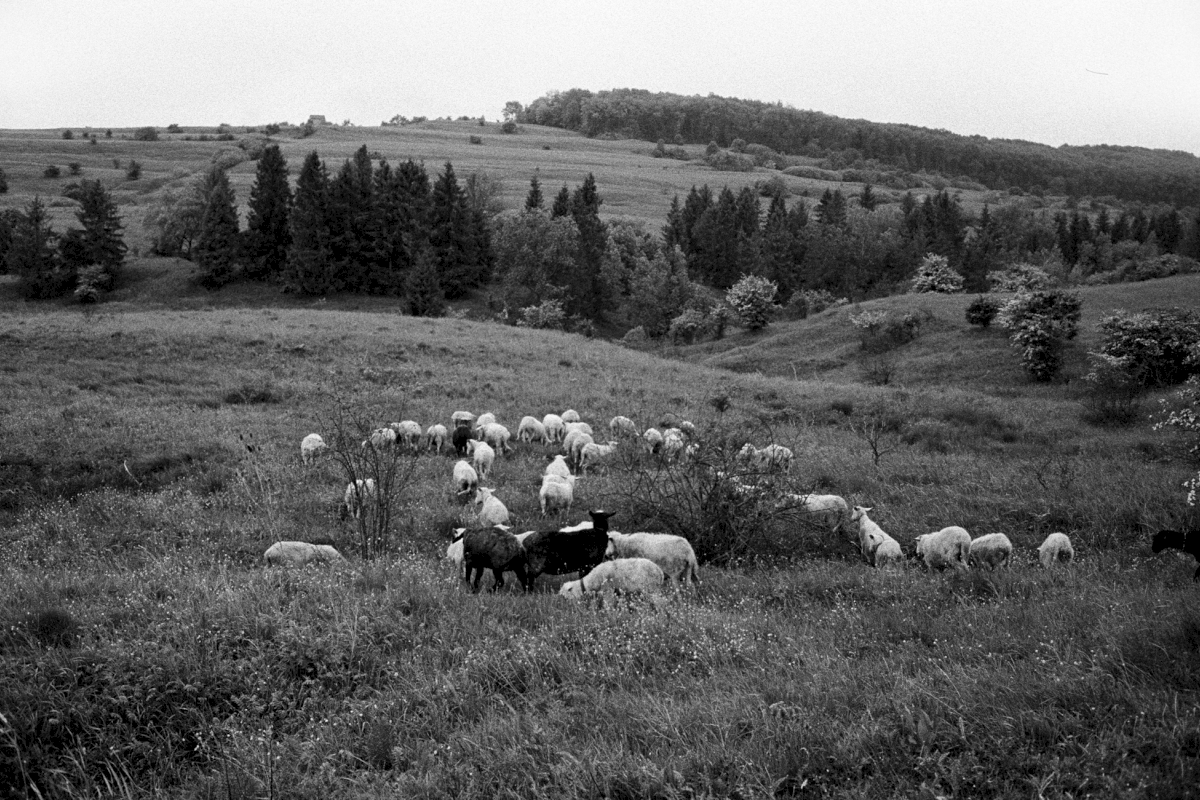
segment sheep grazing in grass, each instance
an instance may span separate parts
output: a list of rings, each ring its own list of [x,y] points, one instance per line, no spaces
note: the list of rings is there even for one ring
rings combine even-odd
[[[985,566],[993,570],[1001,566],[1010,567],[1013,547],[1008,537],[1002,533],[990,533],[971,540],[969,547],[969,565],[974,566]]]
[[[487,478],[495,461],[495,452],[491,446],[485,442],[479,441],[474,441],[470,447],[473,452],[473,463],[481,478]]]
[[[593,468],[600,463],[607,460],[616,452],[618,444],[616,441],[611,441],[606,444],[601,444],[593,442],[586,444],[580,449],[578,463],[581,474],[586,474],[587,468]]]
[[[1048,535],[1038,549],[1038,556],[1041,566],[1048,569],[1059,563],[1070,563],[1074,557],[1074,551],[1071,541],[1067,534],[1060,532],[1055,532]]]
[[[569,431],[563,441],[563,451],[566,456],[569,465],[576,469],[579,467],[580,453],[585,445],[592,443],[594,441],[591,435],[575,430],[577,431]]]
[[[647,452],[651,454],[657,454],[661,451],[663,444],[663,434],[655,428],[648,428],[642,435],[643,444]]]
[[[479,435],[479,439],[492,447],[496,451],[507,454],[513,450],[510,444],[511,435],[508,429],[504,426],[498,423],[489,423],[480,430]]]
[[[785,494],[779,505],[780,510],[788,509],[797,511],[806,515],[823,526],[828,528],[831,533],[836,533],[850,518],[850,508],[842,496],[811,494],[804,495],[796,494]]]
[[[310,433],[302,439],[300,447],[302,463],[307,466],[311,466],[327,449],[327,445],[321,436],[316,433]]]
[[[539,493],[539,499],[542,516],[559,511],[569,512],[573,501],[573,494],[576,478],[571,475],[564,477],[557,474],[545,474],[542,479],[542,483]]]
[[[1175,549],[1191,555],[1200,563],[1200,530],[1181,531],[1162,529],[1155,534],[1152,540],[1152,551],[1157,554],[1165,549]],[[1199,565],[1192,579],[1200,581],[1200,566]]]
[[[364,451],[370,448],[378,450],[384,450],[392,447],[396,444],[397,438],[397,433],[393,428],[389,427],[375,429],[365,441],[361,444]]]
[[[488,526],[465,531],[462,537],[463,558],[466,581],[472,584],[473,591],[478,592],[484,569],[491,569],[495,581],[489,591],[496,591],[504,586],[503,572],[514,571],[527,592],[532,586],[526,572],[526,552],[517,536],[500,527]]]
[[[569,409],[560,414],[561,418],[564,423],[579,422],[581,421],[580,415],[573,409]]]
[[[581,578],[564,583],[559,590],[559,595],[578,598],[588,593],[607,592],[661,594],[665,581],[664,571],[656,564],[647,558],[633,557],[635,558],[621,558],[601,563]]]
[[[696,427],[691,421],[685,420],[681,420],[677,426],[684,436],[691,440],[696,438]]]
[[[331,563],[345,560],[342,554],[330,545],[320,545],[299,541],[277,541],[266,550],[263,557],[264,565],[269,566],[304,566],[311,563]]]
[[[635,423],[629,418],[625,416],[619,415],[614,417],[610,420],[609,427],[610,433],[615,437],[628,437],[632,438],[637,436],[637,431]]]
[[[376,481],[372,478],[358,479],[347,484],[344,494],[340,515],[342,520],[351,517],[358,519],[369,501],[374,498],[376,491]]]
[[[936,532],[915,537],[915,552],[917,557],[922,559],[928,569],[943,570],[948,567],[964,571],[969,569],[969,560],[971,548],[971,536],[964,528],[957,526],[949,526]]]
[[[484,487],[480,487],[476,490],[475,503],[479,505],[478,519],[481,526],[492,526],[509,523],[509,513],[503,502],[495,496],[492,489]]]
[[[468,454],[470,450],[470,445],[473,440],[471,431],[468,427],[460,426],[454,429],[451,439],[452,444],[456,453],[460,458]]]
[[[544,416],[542,422],[549,443],[561,442],[566,433],[565,424],[560,415],[549,413]]]
[[[642,532],[625,534],[614,531],[608,531],[609,544],[606,550],[606,558],[628,559],[637,557],[649,559],[659,566],[667,579],[683,584],[690,582],[699,584],[698,564],[693,548],[686,538],[671,534]]]
[[[594,432],[591,425],[584,422],[565,422],[564,427],[568,436],[573,430],[590,436],[594,436]]]
[[[441,424],[433,424],[425,431],[425,444],[426,450],[433,450],[440,455],[448,441],[449,435],[446,427]]]
[[[565,456],[560,454],[550,458],[543,472],[543,475],[555,474],[564,477],[571,476],[571,472]]]
[[[486,426],[497,422],[496,418],[493,412],[487,412],[480,415],[475,421],[473,426],[474,432],[476,438],[482,439],[481,433]]]
[[[849,522],[854,525],[858,538],[861,555],[865,562],[874,568],[882,568],[891,565],[903,565],[903,553],[898,542],[867,516],[867,512],[872,511],[871,507],[855,506],[850,513]]]
[[[545,573],[556,575],[577,572],[582,576],[603,561],[608,545],[608,523],[613,514],[600,510],[590,511],[591,521],[564,528],[534,532],[524,542],[527,555],[527,569],[530,585],[538,575]]]
[[[773,443],[767,445],[757,452],[758,461],[764,470],[789,473],[794,455],[792,450],[782,445]]]
[[[530,443],[536,440],[544,444],[549,444],[546,427],[542,422],[531,416],[524,416],[520,422],[518,428],[517,437],[518,441]]]
[[[454,529],[455,533],[450,544],[447,548],[446,553],[446,558],[454,565],[457,570],[462,570],[464,566],[464,560],[463,537],[468,528],[462,527]],[[526,538],[534,532],[532,531],[527,531],[516,535],[517,539],[523,543]],[[508,526],[502,525],[493,527],[504,530],[508,530]]]
[[[420,424],[413,420],[404,420],[404,421],[393,423],[389,425],[396,433],[396,439],[397,443],[410,450],[415,451],[419,448],[422,436],[422,430]]]
[[[671,459],[678,458],[685,450],[685,441],[682,432],[677,428],[670,428],[662,433],[663,439],[660,451],[664,458]]]
[[[478,488],[479,478],[477,472],[467,460],[461,460],[455,463],[453,470],[453,479],[456,493],[460,498],[475,493]]]

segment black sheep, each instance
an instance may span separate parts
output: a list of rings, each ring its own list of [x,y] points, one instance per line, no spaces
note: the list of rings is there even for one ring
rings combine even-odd
[[[1200,530],[1192,530],[1185,532],[1163,529],[1154,535],[1152,542],[1152,552],[1158,553],[1165,549],[1176,549],[1192,555],[1200,563]],[[1200,565],[1193,576],[1193,580],[1200,580]]]
[[[458,456],[463,457],[467,454],[468,444],[472,439],[470,427],[460,425],[453,430],[452,439],[452,443]]]
[[[503,573],[507,571],[515,572],[524,589],[528,591],[533,583],[526,573],[526,556],[524,548],[516,536],[500,527],[488,527],[469,530],[463,534],[463,550],[466,581],[470,582],[473,569],[476,575],[472,584],[474,592],[479,591],[484,569],[491,569],[495,580],[491,592],[504,586]]]
[[[577,572],[581,578],[597,565],[603,561],[608,545],[608,521],[614,514],[600,510],[589,512],[592,522],[555,530],[533,532],[524,541],[528,582],[531,587],[538,575],[545,573],[558,575]]]

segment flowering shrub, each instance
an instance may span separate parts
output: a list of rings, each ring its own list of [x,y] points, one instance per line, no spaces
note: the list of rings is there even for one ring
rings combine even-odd
[[[956,293],[962,290],[964,280],[963,276],[950,267],[948,259],[944,256],[927,254],[919,265],[910,289],[910,293]]]
[[[992,291],[999,292],[1029,292],[1043,290],[1049,287],[1052,282],[1050,275],[1044,270],[1031,264],[1025,263],[1014,263],[1005,269],[988,272],[987,278],[992,285]]]
[[[566,316],[562,302],[558,300],[545,300],[539,305],[525,307],[521,309],[519,318],[516,324],[519,327],[562,330],[565,324]]]
[[[726,300],[746,328],[753,331],[763,329],[769,322],[773,307],[773,301],[777,291],[777,284],[760,276],[744,275],[727,291]]]
[[[1020,351],[1022,366],[1033,379],[1040,382],[1050,381],[1062,367],[1062,342],[1076,337],[1080,315],[1081,302],[1078,296],[1058,290],[1022,292],[1003,306],[997,316],[999,324],[1010,331],[1010,343]]]
[[[805,318],[810,314],[816,314],[828,308],[849,304],[849,300],[843,297],[839,299],[830,292],[823,290],[798,290],[792,294],[787,303],[787,309],[790,315],[801,319]]]
[[[1089,390],[1082,402],[1085,410],[1084,419],[1094,424],[1129,424],[1137,418],[1140,408],[1138,397],[1141,387],[1130,367],[1130,358],[1091,352],[1092,368],[1083,379]]]
[[[933,316],[927,311],[907,311],[900,318],[895,318],[885,311],[865,311],[857,315],[850,314],[851,324],[860,332],[862,347],[865,351],[876,353],[892,349],[915,339],[919,335],[922,325]]]
[[[1150,387],[1178,384],[1200,369],[1200,365],[1191,356],[1200,342],[1200,313],[1176,308],[1129,313],[1122,312],[1103,318],[1100,323],[1103,340],[1101,352],[1108,356],[1124,359],[1132,374],[1141,385]]]
[[[1176,394],[1177,400],[1181,401],[1181,405],[1173,410],[1165,410],[1159,420],[1153,426],[1156,431],[1169,427],[1180,429],[1188,440],[1189,454],[1194,458],[1200,458],[1200,375],[1193,375]],[[1200,488],[1200,471],[1183,484],[1187,490],[1186,501],[1189,506],[1195,506]],[[1200,347],[1193,352],[1192,362],[1200,365]]]

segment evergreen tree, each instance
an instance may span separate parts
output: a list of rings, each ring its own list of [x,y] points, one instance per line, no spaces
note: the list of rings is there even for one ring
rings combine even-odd
[[[667,221],[662,230],[662,235],[664,246],[667,250],[677,247],[682,248],[685,232],[683,228],[682,210],[678,195],[675,195],[667,214]]]
[[[289,181],[287,164],[278,144],[271,144],[264,150],[257,163],[255,182],[251,189],[247,222],[245,272],[246,276],[253,279],[269,279],[280,275],[285,266],[291,242],[289,219],[293,199]]]
[[[738,265],[737,202],[731,190],[727,187],[721,191],[716,202],[705,211],[695,225],[691,233],[692,250],[688,260],[689,268],[697,279],[723,291],[731,287],[739,276]]]
[[[819,202],[815,213],[818,221],[825,225],[832,226],[843,226],[846,222],[847,216],[845,199],[840,190],[834,190],[826,189]]]
[[[775,195],[772,200],[760,238],[759,252],[761,261],[760,266],[760,273],[778,286],[780,297],[787,298],[799,288],[793,256],[794,239],[785,202],[781,195]]]
[[[48,221],[45,206],[36,196],[17,218],[12,233],[12,239],[7,252],[7,271],[19,277],[18,289],[24,297],[35,299],[43,299],[62,295],[73,288],[73,276],[62,267],[56,247],[58,236],[52,229]]]
[[[861,207],[868,211],[873,211],[877,206],[879,201],[877,196],[874,192],[870,183],[864,184],[864,186],[859,198],[859,203]]]
[[[77,198],[81,205],[76,217],[82,226],[80,254],[74,263],[63,265],[75,272],[89,265],[98,265],[106,276],[103,283],[110,284],[116,280],[123,264],[127,249],[123,236],[123,225],[115,203],[108,192],[98,180],[83,180]]]
[[[743,187],[737,196],[736,205],[736,229],[739,235],[749,238],[757,234],[760,225],[761,205],[757,194],[749,186]]]
[[[351,291],[366,291],[375,256],[380,250],[373,224],[374,209],[374,175],[370,155],[364,144],[355,153],[353,158],[345,162],[331,183],[328,211],[330,253],[338,271],[341,285]]]
[[[543,210],[543,197],[537,175],[534,175],[530,182],[530,188],[526,198],[524,207],[526,211]]]
[[[447,298],[454,299],[464,296],[468,290],[481,282],[481,271],[478,259],[478,243],[475,220],[467,204],[465,196],[457,181],[452,165],[448,161],[433,187],[430,244],[442,287]]]
[[[682,236],[680,242],[680,246],[685,254],[690,258],[695,247],[694,231],[697,224],[706,211],[713,206],[712,192],[706,184],[699,190],[693,185],[685,201],[681,216],[681,226]]]
[[[444,293],[439,280],[439,268],[431,252],[427,250],[418,257],[415,265],[409,274],[406,294],[409,313],[414,316],[439,317],[445,313]]]
[[[225,170],[214,164],[206,174],[202,187],[205,202],[196,243],[193,249],[195,260],[199,268],[195,278],[198,283],[207,288],[219,288],[234,280],[238,254],[238,244],[239,234],[235,195]]]
[[[292,211],[289,220],[292,242],[288,254],[284,284],[286,290],[308,295],[323,295],[337,290],[339,286],[336,269],[330,253],[329,228],[327,216],[330,190],[328,172],[314,150],[305,159],[298,178]]]
[[[551,218],[557,218],[567,216],[571,213],[571,192],[565,184],[556,197],[551,209]]]
[[[19,212],[12,209],[2,209],[0,213],[0,274],[8,273],[7,254],[12,244],[14,230],[18,222]]]
[[[578,274],[572,282],[574,290],[568,298],[566,309],[569,314],[580,314],[593,320],[599,319],[613,299],[605,293],[603,277],[603,262],[608,240],[607,228],[599,217],[599,208],[602,202],[597,191],[594,175],[590,172],[571,197],[571,215],[580,233]]]

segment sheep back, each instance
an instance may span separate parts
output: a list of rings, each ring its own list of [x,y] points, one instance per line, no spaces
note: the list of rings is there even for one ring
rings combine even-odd
[[[645,558],[633,557],[603,562],[580,579],[566,583],[560,589],[560,595],[578,597],[589,592],[615,591],[625,593],[661,593],[666,577],[663,570],[653,561]]]
[[[659,566],[669,579],[683,583],[690,582],[699,583],[698,564],[693,548],[686,538],[672,534],[640,532],[627,534],[610,531],[606,557],[627,559],[632,558],[644,558],[652,561]]]

